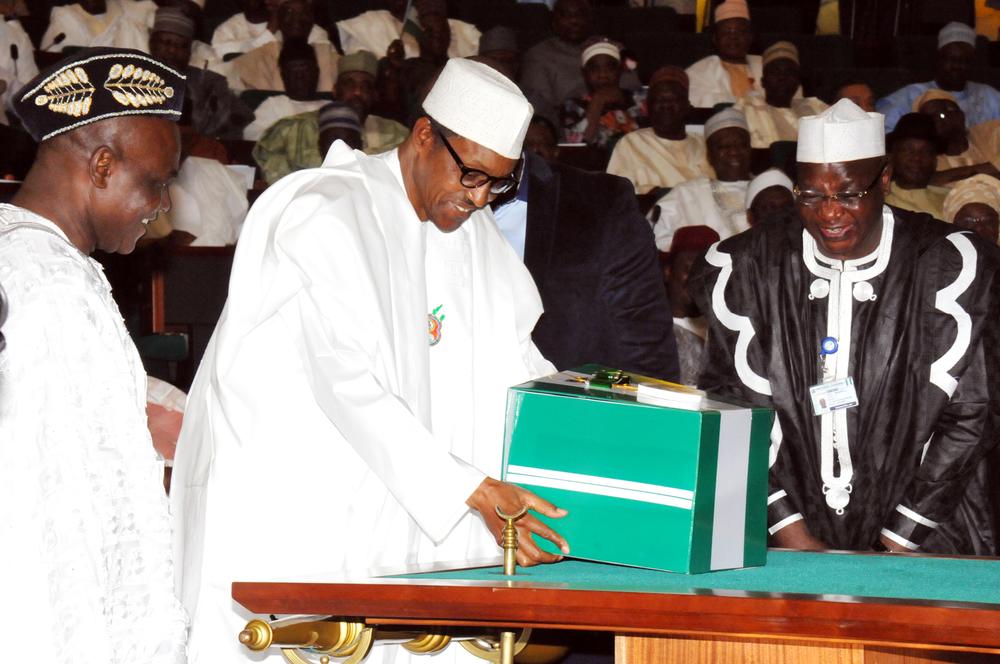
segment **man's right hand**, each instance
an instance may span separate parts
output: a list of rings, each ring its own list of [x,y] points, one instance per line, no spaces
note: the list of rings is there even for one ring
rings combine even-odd
[[[487,477],[482,482],[466,501],[467,505],[480,513],[490,531],[494,536],[498,544],[502,544],[502,531],[506,522],[497,516],[495,509],[497,505],[505,514],[514,514],[524,507],[548,517],[558,518],[568,514],[565,510],[558,508],[529,491],[515,485],[503,482]],[[517,562],[521,566],[528,567],[543,563],[551,563],[561,560],[562,556],[545,552],[536,545],[531,534],[536,534],[556,544],[565,555],[570,551],[567,541],[529,512],[514,523],[518,532]]]
[[[783,528],[773,535],[773,542],[776,547],[803,550],[824,550],[828,548],[825,543],[811,535],[806,525],[804,520],[799,520]]]

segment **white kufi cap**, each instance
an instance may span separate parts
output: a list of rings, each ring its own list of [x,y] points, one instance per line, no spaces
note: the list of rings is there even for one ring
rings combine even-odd
[[[533,113],[532,106],[514,83],[487,65],[461,58],[451,58],[446,64],[423,103],[424,112],[441,125],[461,136],[510,159],[520,159],[524,138]]]
[[[938,49],[950,43],[960,42],[968,44],[975,47],[977,38],[976,31],[966,24],[959,22],[950,22],[941,29],[938,34]]]
[[[709,117],[704,126],[704,135],[707,140],[713,134],[722,129],[733,127],[741,128],[749,132],[748,124],[745,115],[741,112],[731,107],[720,111]]]
[[[797,161],[804,163],[838,163],[876,157],[885,156],[884,115],[865,111],[845,97],[818,115],[804,117],[799,120],[797,154]]]
[[[790,191],[793,189],[793,184],[790,178],[782,171],[776,168],[771,168],[760,174],[751,180],[748,186],[746,196],[746,208],[750,208],[757,195],[766,189],[776,186],[780,186]]]

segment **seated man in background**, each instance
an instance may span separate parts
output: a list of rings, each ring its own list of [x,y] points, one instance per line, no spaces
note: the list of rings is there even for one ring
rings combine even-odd
[[[954,21],[941,29],[938,35],[938,46],[935,80],[908,85],[879,100],[875,108],[886,117],[886,131],[892,131],[899,118],[912,110],[913,102],[928,89],[941,89],[952,94],[971,125],[993,120],[1000,119],[1000,91],[987,84],[969,81],[975,52],[976,32],[969,26]]]
[[[750,137],[745,117],[739,111],[729,108],[713,115],[705,124],[705,131],[709,163],[715,172],[715,178],[703,177],[681,183],[657,202],[648,215],[653,227],[656,246],[661,251],[669,251],[674,233],[681,227],[693,225],[707,225],[725,239],[749,228],[746,215],[746,193],[751,174],[750,168],[751,156]]]
[[[537,114],[532,117],[525,137],[524,150],[537,155],[549,162],[556,161],[559,153],[558,138],[558,132],[549,120],[543,116]]]
[[[889,152],[889,171],[891,175],[891,187],[885,198],[886,203],[909,211],[926,213],[937,219],[944,219],[942,207],[948,189],[930,184],[935,171],[935,163],[942,143],[935,130],[933,120],[925,114],[911,113],[901,117],[894,130],[886,138],[886,146]]]
[[[315,91],[325,92],[331,89],[338,55],[327,39],[311,41],[315,25],[311,0],[282,0],[277,10],[277,24],[279,32],[274,39],[234,59],[224,67],[232,88],[241,91],[247,89],[285,91],[278,58],[282,51],[282,44],[287,41],[302,41],[310,44],[314,51],[319,70]]]
[[[991,120],[966,129],[966,116],[951,93],[932,89],[922,94],[914,103],[914,110],[932,117],[937,134],[943,143],[937,157],[937,172],[932,180],[935,184],[948,185],[953,182],[978,174],[985,174],[1000,178],[1000,120]]]
[[[758,175],[751,180],[747,188],[746,199],[746,213],[748,225],[752,227],[760,223],[766,223],[786,219],[794,209],[793,183],[784,172],[776,168],[771,168]]]
[[[746,0],[727,0],[715,8],[712,42],[717,54],[705,57],[685,69],[691,82],[689,96],[692,105],[701,108],[711,108],[720,103],[734,103],[753,90],[761,92],[762,61],[760,56],[748,54],[753,38],[749,11]]]
[[[467,57],[477,54],[480,32],[473,24],[448,17],[448,9],[446,3],[440,0],[416,0],[412,3],[410,16],[405,15],[408,4],[405,0],[387,0],[385,9],[368,10],[360,15],[336,22],[342,52],[347,55],[363,49],[373,53],[379,58],[387,56],[390,46],[399,39],[403,57],[417,57],[419,53],[418,38],[413,34],[419,32],[428,16],[435,14],[442,16],[448,25],[450,37],[447,49],[448,57]],[[413,15],[417,16],[417,21],[413,22]]]
[[[666,66],[659,69],[651,76],[647,101],[650,126],[626,134],[615,144],[606,172],[628,178],[633,184],[637,194],[645,194],[658,188],[671,188],[684,181],[712,174],[707,158],[704,136],[686,131],[685,120],[691,108],[688,99],[688,77],[681,68]]]
[[[316,111],[310,111],[278,120],[263,133],[253,151],[254,158],[263,170],[267,182],[271,183],[296,169],[319,167],[326,152],[317,146],[323,142],[318,140],[324,125],[323,108],[328,109],[329,120],[343,117],[338,107],[328,105]],[[360,148],[368,154],[379,154],[400,145],[410,131],[395,121],[375,115],[370,111],[378,99],[375,84],[375,72],[377,64],[373,55],[365,50],[340,57],[338,64],[338,75],[334,90],[335,100],[353,109],[353,116],[362,124]]]
[[[318,142],[319,154],[326,155],[335,141],[340,140],[353,149],[358,150],[363,150],[363,129],[359,118],[354,108],[347,103],[335,101],[323,106],[318,113]]]
[[[192,111],[192,127],[195,132],[209,137],[231,139],[240,137],[243,129],[253,118],[253,113],[229,88],[225,77],[206,69],[189,66],[192,42],[195,30],[195,22],[181,10],[173,7],[161,7],[156,11],[153,29],[150,35],[150,54],[186,76],[186,99],[190,100]]]
[[[244,129],[243,139],[256,141],[261,138],[265,130],[281,119],[318,109],[325,104],[327,100],[316,98],[316,82],[319,76],[319,69],[314,48],[301,40],[283,42],[279,62],[280,72],[283,83],[282,87],[286,94],[268,97],[255,109],[254,120]]]
[[[228,60],[237,55],[248,52],[275,39],[274,34],[270,29],[269,21],[271,17],[267,0],[239,0],[240,11],[219,24],[213,32],[211,45],[219,59]],[[278,30],[275,17],[274,30]]]
[[[620,85],[622,70],[620,45],[605,38],[597,37],[587,44],[581,55],[581,64],[587,92],[583,97],[567,99],[563,104],[560,117],[564,143],[586,143],[610,151],[615,141],[622,136],[637,129],[643,118],[642,106],[630,92],[622,89]]]
[[[534,106],[535,113],[544,117],[559,127],[559,116],[564,100],[583,96],[587,91],[580,64],[584,41],[592,34],[592,9],[590,0],[557,0],[553,7],[551,18],[553,36],[534,45],[526,51],[523,59],[520,86]]]
[[[110,46],[148,51],[148,31],[152,24],[156,4],[151,0],[82,0],[76,3],[52,7],[47,28],[41,39],[40,46],[42,51],[59,52],[68,47]]]
[[[706,322],[688,288],[690,272],[695,263],[702,258],[707,250],[720,239],[717,232],[706,226],[687,226],[678,230],[673,237],[669,251],[662,260],[662,274],[672,311],[673,323],[673,334],[676,342],[680,369],[680,382],[687,385],[696,386],[701,366],[701,362],[707,331]]]
[[[269,128],[253,148],[253,157],[263,172],[264,178],[268,185],[297,170],[319,167],[331,143],[329,130],[337,128],[337,136],[341,138],[344,130],[355,130],[358,135],[357,142],[344,140],[351,148],[362,149],[362,128],[357,113],[352,106],[340,101],[326,103],[317,111],[308,112],[280,120]]]
[[[1000,329],[997,325],[1000,262],[979,240],[929,216],[884,206],[890,175],[886,167],[882,115],[865,111],[842,99],[819,116],[801,119],[797,150],[797,212],[802,224],[763,224],[713,247],[691,276],[691,285],[710,325],[699,388],[775,409],[777,417],[772,431],[768,523],[773,545],[790,548],[895,551],[984,555],[997,555],[986,457],[996,445],[1000,431],[1000,372],[995,371]]]
[[[957,227],[972,231],[991,244],[997,244],[1000,231],[1000,180],[992,176],[981,174],[957,182],[949,191],[943,205],[943,219],[952,223]]]
[[[762,55],[763,67],[762,83],[764,94],[752,92],[738,101],[735,108],[745,113],[751,136],[752,148],[766,148],[776,141],[796,141],[799,118],[820,113],[828,106],[816,97],[804,98],[800,96],[801,81],[798,48],[790,42],[780,41],[767,48]]]
[[[868,84],[861,82],[852,82],[841,86],[836,90],[834,102],[844,98],[848,99],[867,112],[874,112],[875,108],[876,100],[874,92]]]
[[[517,33],[507,27],[500,25],[492,28],[483,33],[480,38],[477,57],[507,77],[514,81],[519,79],[521,71],[521,55],[518,45]]]
[[[7,113],[12,107],[14,94],[38,73],[34,57],[34,48],[30,39],[17,19],[5,20],[0,15],[0,124],[8,124]]]

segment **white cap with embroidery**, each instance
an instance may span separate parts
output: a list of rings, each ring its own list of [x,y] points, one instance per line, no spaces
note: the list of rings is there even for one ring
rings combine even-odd
[[[511,160],[520,158],[524,138],[533,113],[533,108],[518,87],[510,80],[489,66],[466,59],[452,58],[447,63],[423,103],[424,112],[441,125],[461,136]]]

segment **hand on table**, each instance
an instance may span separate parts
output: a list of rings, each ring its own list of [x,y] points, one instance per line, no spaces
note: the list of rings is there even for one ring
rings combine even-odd
[[[801,550],[824,550],[829,548],[825,543],[811,535],[803,519],[799,520],[783,528],[773,535],[774,544],[778,547]]]
[[[555,506],[523,488],[487,477],[482,482],[466,501],[467,505],[480,513],[490,531],[500,545],[502,541],[502,531],[506,523],[496,515],[495,507],[499,505],[500,509],[507,514],[514,514],[524,507],[548,517],[558,518],[567,515],[566,511]],[[536,534],[556,544],[564,554],[569,554],[569,547],[564,538],[540,521],[529,512],[515,523],[518,534],[518,544],[517,559],[518,565],[528,567],[543,563],[559,562],[563,556],[542,551],[535,543],[531,534]]]

